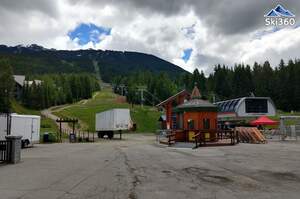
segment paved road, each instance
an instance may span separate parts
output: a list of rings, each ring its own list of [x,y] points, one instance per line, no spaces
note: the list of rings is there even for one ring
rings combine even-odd
[[[33,148],[22,150],[22,163],[14,165],[0,165],[0,199],[15,198],[21,199],[34,198],[40,199],[55,198],[124,198],[135,199],[140,198],[144,199],[171,198],[179,199],[192,198],[220,198],[224,199],[247,198],[279,198],[298,199],[300,194],[300,143],[285,143],[273,142],[263,145],[240,144],[236,146],[200,148],[196,150],[165,147],[155,144],[154,136],[144,135],[125,135],[125,140],[103,140],[97,143],[59,144],[37,145]]]

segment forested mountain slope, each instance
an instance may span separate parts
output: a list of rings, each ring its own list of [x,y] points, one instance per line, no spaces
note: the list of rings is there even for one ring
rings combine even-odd
[[[76,51],[63,50],[47,49],[34,44],[29,46],[21,46],[9,47],[4,45],[0,45],[0,58],[7,58],[12,66],[15,74],[25,75],[32,74],[66,73],[79,73],[83,72],[94,73],[94,69],[93,62],[97,62],[100,69],[101,76],[104,81],[109,82],[116,76],[123,75],[127,75],[137,71],[145,71],[145,70],[156,73],[165,72],[171,77],[175,77],[187,72],[178,66],[152,55],[135,52],[130,52],[94,50],[91,49],[87,50],[74,50]]]

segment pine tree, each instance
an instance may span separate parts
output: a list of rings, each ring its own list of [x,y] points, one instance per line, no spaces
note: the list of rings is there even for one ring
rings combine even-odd
[[[11,106],[11,102],[12,94],[14,86],[14,81],[12,69],[10,65],[7,60],[0,60],[0,103],[0,113],[3,112],[10,112]]]

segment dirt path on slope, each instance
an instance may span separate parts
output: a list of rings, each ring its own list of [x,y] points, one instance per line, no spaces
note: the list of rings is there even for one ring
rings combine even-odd
[[[47,109],[41,111],[41,114],[47,118],[48,118],[54,121],[57,125],[59,128],[59,123],[56,122],[57,118],[58,119],[60,118],[54,114],[54,112],[58,112],[67,108],[71,106],[72,105],[68,105],[64,106],[57,106],[51,107]],[[76,130],[85,130],[87,126],[86,124],[77,118],[80,128],[75,127]],[[67,123],[62,123],[62,129],[66,131],[73,131],[72,127]]]

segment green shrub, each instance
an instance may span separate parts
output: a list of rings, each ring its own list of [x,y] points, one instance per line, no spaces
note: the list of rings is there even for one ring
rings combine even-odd
[[[49,135],[49,142],[52,143],[57,142],[58,141],[57,136],[57,134],[55,133],[50,132]]]
[[[41,128],[50,128],[53,127],[49,124],[41,124]]]
[[[42,133],[40,138],[41,142],[48,143],[54,143],[58,141],[57,134],[52,132],[46,132],[48,135],[48,142],[44,142],[44,133]]]

